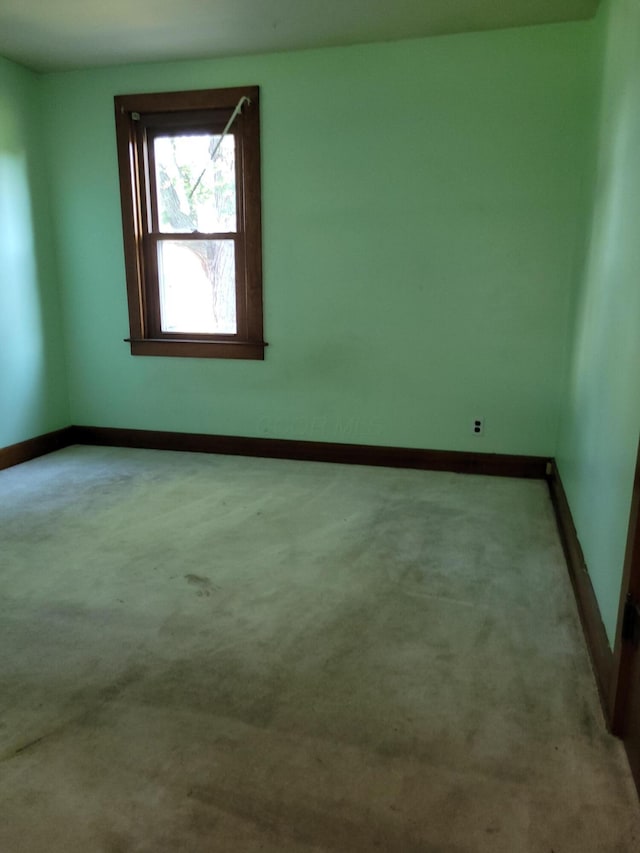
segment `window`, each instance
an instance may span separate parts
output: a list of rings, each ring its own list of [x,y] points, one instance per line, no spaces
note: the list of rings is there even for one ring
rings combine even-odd
[[[262,323],[262,288],[259,108],[258,86],[185,92],[116,96],[115,104],[125,260],[130,326],[130,343],[132,355],[264,359]]]

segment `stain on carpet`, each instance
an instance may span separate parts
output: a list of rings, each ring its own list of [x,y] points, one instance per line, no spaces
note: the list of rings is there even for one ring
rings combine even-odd
[[[219,589],[210,579],[210,578],[191,573],[189,573],[184,575],[184,577],[190,585],[196,587],[198,597],[209,597],[212,591]]]

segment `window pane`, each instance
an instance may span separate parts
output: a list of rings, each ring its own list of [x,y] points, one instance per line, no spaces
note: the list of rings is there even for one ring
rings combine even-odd
[[[159,227],[162,233],[193,232],[214,233],[236,231],[235,145],[233,134],[226,135],[220,145],[221,135],[198,134],[155,137],[154,146]]]
[[[160,299],[161,326],[162,332],[174,332],[212,334],[237,334],[235,291],[235,245],[233,240],[163,240],[158,243],[158,264]]]

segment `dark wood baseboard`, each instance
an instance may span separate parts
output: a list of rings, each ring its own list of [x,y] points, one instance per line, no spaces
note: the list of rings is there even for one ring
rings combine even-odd
[[[73,442],[72,437],[73,427],[67,427],[62,429],[38,436],[0,449],[0,470],[5,469],[68,446]]]
[[[555,513],[582,624],[595,675],[599,693],[607,724],[610,728],[612,719],[612,710],[610,702],[610,692],[614,661],[613,656],[576,530],[570,508],[557,466],[552,462],[548,482]]]
[[[393,447],[246,437],[80,426],[72,428],[73,443],[96,445],[197,452],[297,460],[432,470],[525,478],[544,479],[548,459],[542,457],[417,449]]]
[[[640,695],[638,691],[640,671],[640,653],[633,643],[623,638],[621,626],[617,632],[614,653],[614,674],[611,687],[610,700],[613,711],[612,732],[623,740],[639,797],[640,795]],[[640,442],[639,442],[633,486],[618,615],[618,625],[623,626],[628,595],[634,601],[640,601]]]

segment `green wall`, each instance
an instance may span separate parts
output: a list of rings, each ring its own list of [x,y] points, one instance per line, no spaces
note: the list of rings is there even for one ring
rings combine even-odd
[[[597,162],[593,192],[593,212],[582,279],[576,296],[573,347],[557,456],[572,512],[610,641],[614,639],[633,479],[640,428],[640,9],[639,0],[615,0],[604,5],[597,23],[604,35],[604,68],[600,111]]]
[[[0,448],[67,425],[69,415],[58,300],[55,285],[40,122],[36,75],[0,57]]]
[[[588,22],[393,43],[220,60],[133,66],[46,75],[42,89],[56,219],[60,278],[66,320],[72,421],[83,424],[548,455],[554,453],[566,361],[566,328],[585,208],[584,180],[594,105],[594,27]],[[250,362],[131,357],[123,340],[128,334],[112,100],[114,94],[259,83],[262,90],[263,192],[266,362]],[[470,423],[477,414],[487,419],[484,438],[473,437]]]

